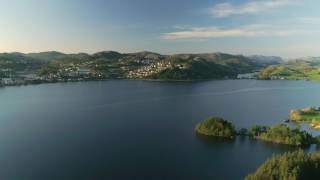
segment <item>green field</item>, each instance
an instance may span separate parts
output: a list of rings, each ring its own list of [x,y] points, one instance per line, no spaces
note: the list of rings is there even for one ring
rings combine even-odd
[[[320,129],[320,109],[315,107],[310,107],[306,108],[297,110],[292,110],[290,113],[289,119],[292,121],[297,122],[302,122],[310,124],[313,128]]]
[[[269,66],[260,71],[258,78],[261,79],[282,80],[320,80],[320,61],[318,60],[312,60],[308,61],[304,60],[298,60],[296,61],[290,61],[284,64],[275,65]]]

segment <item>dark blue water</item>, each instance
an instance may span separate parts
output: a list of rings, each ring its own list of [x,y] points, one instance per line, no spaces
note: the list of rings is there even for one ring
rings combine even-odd
[[[318,106],[320,102],[320,82],[293,81],[223,80],[225,81],[188,82],[111,81],[51,84],[0,88],[0,179],[30,179],[34,180],[51,179],[242,179],[248,173],[253,171],[272,154],[293,150],[289,147],[241,138],[231,141],[214,141],[195,136],[193,129],[195,124],[207,117],[214,115],[221,116],[233,122],[237,128],[250,127],[254,124],[270,125],[280,123],[286,118],[290,109],[308,106]]]

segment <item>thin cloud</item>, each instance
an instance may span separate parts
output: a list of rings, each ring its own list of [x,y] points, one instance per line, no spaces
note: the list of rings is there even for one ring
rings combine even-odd
[[[297,19],[297,23],[298,22],[302,24],[320,25],[318,24],[320,24],[320,17],[301,17]]]
[[[258,13],[267,11],[278,8],[297,2],[296,0],[266,0],[264,1],[260,0],[258,1],[251,1],[245,4],[237,5],[236,5],[229,3],[222,3],[216,4],[213,8],[209,9],[209,13],[213,15],[214,17],[221,18],[236,15],[256,14]]]
[[[272,37],[276,36],[277,37],[294,35],[300,33],[302,33],[298,30],[288,29],[281,27],[270,26],[268,25],[252,24],[254,25],[249,25],[236,28],[232,28],[210,27],[196,27],[188,29],[176,31],[174,32],[164,33],[161,37],[161,38],[166,40],[189,39],[200,39],[221,38],[244,37]]]

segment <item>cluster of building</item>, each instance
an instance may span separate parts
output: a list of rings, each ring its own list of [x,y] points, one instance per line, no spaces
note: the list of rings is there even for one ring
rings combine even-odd
[[[286,78],[282,76],[280,76],[272,75],[271,77],[270,75],[270,80],[286,80]]]
[[[92,74],[94,74],[91,70],[90,68],[84,67],[67,67],[59,69],[57,73],[52,73],[46,74],[40,77],[41,80],[46,81],[68,81],[79,80],[83,80],[91,77]]]
[[[144,66],[138,69],[134,70],[128,72],[127,78],[137,79],[141,78],[145,78],[169,68],[172,68],[172,63],[169,61],[159,61],[146,66]]]
[[[149,65],[153,63],[153,60],[147,59],[138,59],[134,60],[134,62],[145,65]]]
[[[35,83],[44,82],[60,81],[77,80],[83,80],[87,78],[89,78],[93,75],[98,76],[98,77],[103,75],[95,73],[94,73],[88,68],[84,67],[80,67],[76,69],[68,68],[61,69],[56,73],[51,73],[41,76],[37,75],[36,72],[24,71],[18,71],[16,72],[10,69],[0,69],[0,86],[5,86],[22,85]]]
[[[13,70],[9,69],[0,69],[0,85],[3,86],[20,85],[26,84],[29,82],[35,81],[40,79],[41,78],[34,73],[33,72],[21,71],[14,72]]]
[[[258,75],[258,72],[253,72],[255,73],[251,73],[239,74],[237,75],[237,79],[256,79]]]
[[[135,70],[129,71],[127,78],[137,79],[146,78],[147,78],[162,71],[167,69],[174,68],[184,69],[188,68],[187,65],[181,64],[173,63],[170,61],[163,60],[161,61],[155,62]]]

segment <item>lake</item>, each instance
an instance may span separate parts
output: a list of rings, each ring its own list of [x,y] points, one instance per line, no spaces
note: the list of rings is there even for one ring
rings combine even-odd
[[[194,126],[205,118],[211,116],[220,116],[234,123],[238,129],[243,128],[248,128],[255,124],[264,125],[272,125],[283,122],[291,109],[320,105],[320,82],[302,81],[268,81],[246,80],[226,80],[191,82],[164,82],[115,80],[110,81],[48,84],[0,88],[0,179],[30,179],[34,180],[53,179],[242,179],[249,173],[255,171],[258,166],[273,154],[294,150],[294,148],[239,137],[232,141],[223,141],[206,139],[198,137],[193,133]],[[316,147],[312,146],[305,151],[314,151]],[[318,131],[310,131],[315,135],[319,135]]]

